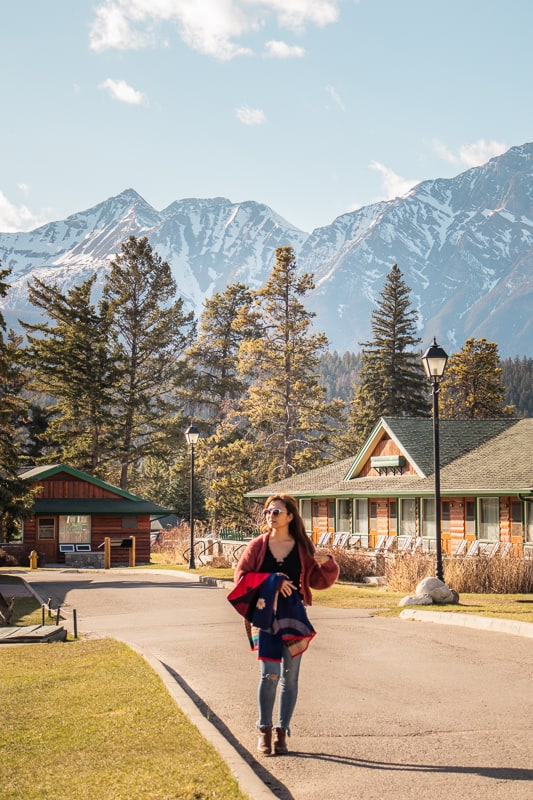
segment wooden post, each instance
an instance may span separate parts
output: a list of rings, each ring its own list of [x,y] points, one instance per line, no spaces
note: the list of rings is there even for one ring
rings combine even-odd
[[[136,538],[135,536],[131,536],[131,540],[130,557],[129,563],[130,567],[135,567],[136,559]]]
[[[104,569],[110,569],[111,563],[111,552],[110,537],[105,537],[104,542]]]

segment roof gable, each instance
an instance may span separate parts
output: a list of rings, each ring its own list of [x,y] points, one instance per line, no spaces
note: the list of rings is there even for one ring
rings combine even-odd
[[[18,476],[29,483],[35,483],[41,480],[45,480],[63,473],[67,475],[92,484],[115,494],[121,497],[134,501],[142,501],[141,497],[125,490],[105,482],[91,475],[64,464],[54,464],[52,465],[44,465],[31,467],[21,471]]]

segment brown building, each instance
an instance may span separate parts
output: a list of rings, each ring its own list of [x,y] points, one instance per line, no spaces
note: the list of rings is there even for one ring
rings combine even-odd
[[[297,498],[308,531],[316,542],[327,533],[345,532],[351,534],[351,542],[373,548],[383,536],[394,537],[393,546],[401,546],[408,540],[419,544],[426,550],[434,550],[436,540],[435,519],[433,434],[432,420],[424,418],[382,418],[358,454],[339,462],[292,477],[250,492],[246,496],[261,500],[275,493],[288,493]],[[440,420],[440,447],[441,539],[443,552],[452,554],[478,540],[480,548],[496,550],[508,542],[516,555],[533,550],[533,419],[451,420]]]
[[[63,464],[30,467],[21,473],[22,478],[39,489],[33,507],[33,516],[23,523],[23,543],[25,548],[35,549],[44,559],[46,563],[63,563],[75,554],[85,554],[90,561],[89,553],[102,553],[106,537],[112,538],[115,546],[111,548],[111,563],[127,563],[131,539],[135,537],[136,563],[150,563],[150,531],[151,517],[167,516],[171,511],[83,472]]]

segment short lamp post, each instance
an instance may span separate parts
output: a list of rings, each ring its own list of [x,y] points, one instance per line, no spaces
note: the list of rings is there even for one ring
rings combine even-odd
[[[438,405],[439,383],[444,373],[448,359],[446,352],[439,346],[434,337],[434,342],[421,357],[426,375],[432,386],[433,408],[433,440],[434,458],[435,514],[436,548],[436,577],[443,581],[443,569],[441,539],[441,511],[440,488],[440,454],[439,431],[439,410]]]
[[[195,569],[194,544],[194,448],[199,438],[199,432],[194,426],[190,425],[185,432],[185,437],[187,442],[191,449],[190,491],[190,548],[189,569]]]

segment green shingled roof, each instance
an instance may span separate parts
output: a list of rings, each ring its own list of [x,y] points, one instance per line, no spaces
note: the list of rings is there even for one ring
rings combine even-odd
[[[515,493],[529,492],[533,484],[533,419],[497,419],[491,420],[441,420],[439,425],[441,460],[441,494],[470,491],[479,494],[507,491]],[[434,490],[433,471],[433,427],[431,419],[417,418],[387,418],[380,420],[379,426],[395,439],[403,453],[419,470],[419,475],[391,475],[368,477],[346,477],[357,474],[356,466],[363,452],[367,458],[370,450],[365,446],[357,457],[349,458],[249,492],[247,497],[260,499],[275,493],[287,493],[302,497],[410,495],[432,494]],[[376,429],[368,440],[375,440],[380,432]]]
[[[441,468],[515,425],[517,420],[509,419],[467,420],[443,419],[439,421],[440,460]],[[408,459],[416,464],[426,477],[434,472],[433,441],[433,421],[429,418],[397,418],[383,417],[384,427],[389,429],[393,437],[406,452]]]

